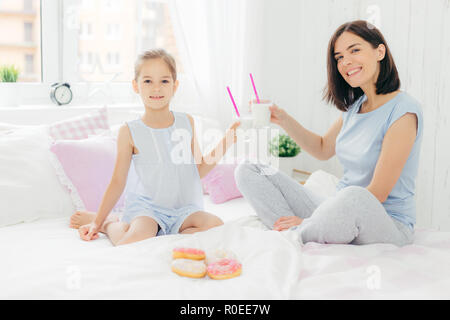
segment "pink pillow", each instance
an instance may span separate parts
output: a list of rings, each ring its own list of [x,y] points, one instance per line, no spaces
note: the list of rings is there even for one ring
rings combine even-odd
[[[59,177],[62,184],[66,186],[70,191],[77,210],[86,210],[96,212],[99,208],[103,195],[106,190],[112,176],[115,163],[116,151],[116,138],[109,136],[94,136],[88,139],[78,140],[64,140],[54,141],[50,149],[56,156],[58,161],[55,165]],[[122,209],[124,205],[124,192],[116,204],[112,211],[117,211]],[[135,179],[136,174],[133,166],[131,166],[129,171],[128,184]]]
[[[202,179],[202,184],[204,192],[209,194],[213,203],[218,204],[225,202],[232,199],[242,197],[242,195],[238,189],[235,182],[234,173],[237,164],[217,164],[208,174],[207,176]]]
[[[106,106],[93,112],[51,124],[49,127],[49,132],[50,136],[54,139],[72,139],[76,140],[81,139],[86,139],[90,135],[96,134],[100,130],[109,129],[107,114],[107,110]]]

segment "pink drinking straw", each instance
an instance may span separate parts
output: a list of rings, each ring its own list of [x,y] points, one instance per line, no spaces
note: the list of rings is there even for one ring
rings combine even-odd
[[[240,117],[240,115],[235,102],[230,90],[228,86],[227,85],[227,90],[231,99],[231,100],[233,104],[238,117]]]
[[[257,101],[258,105],[260,103],[259,96],[258,96],[256,88],[254,82],[253,77],[251,72],[250,75],[250,76],[252,84],[255,94]]]

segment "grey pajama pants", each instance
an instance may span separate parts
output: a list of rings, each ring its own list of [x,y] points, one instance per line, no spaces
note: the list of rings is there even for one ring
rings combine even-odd
[[[299,236],[299,240],[303,243],[312,242],[342,244],[359,244],[388,243],[400,246],[412,243],[414,238],[412,230],[401,222],[390,217],[378,199],[369,191],[365,188],[357,186],[350,186],[341,190],[334,196],[327,198],[314,193],[289,176],[280,171],[276,171],[268,165],[257,164],[246,161],[237,166],[235,173],[236,184],[246,200],[250,203],[264,224],[271,229],[276,221],[283,216],[297,216],[305,220],[295,229]]]

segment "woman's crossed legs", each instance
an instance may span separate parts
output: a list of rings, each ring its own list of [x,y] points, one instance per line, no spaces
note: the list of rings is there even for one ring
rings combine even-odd
[[[280,230],[296,225],[293,230],[297,230],[300,242],[339,243],[368,244],[373,243],[392,243],[400,246],[413,242],[413,231],[405,225],[389,216],[380,202],[367,189],[357,186],[352,186],[342,189],[334,196],[326,198],[316,194],[282,172],[275,172],[266,165],[244,162],[236,168],[235,175],[237,186],[246,199],[253,207],[264,224],[271,229]]]

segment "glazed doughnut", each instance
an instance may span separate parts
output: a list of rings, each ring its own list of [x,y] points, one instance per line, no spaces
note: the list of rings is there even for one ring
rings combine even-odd
[[[201,278],[205,276],[206,272],[206,266],[203,261],[194,260],[179,258],[181,259],[176,259],[172,261],[172,271],[177,274],[181,276],[193,278]]]
[[[212,263],[216,262],[221,259],[225,258],[237,260],[237,258],[235,254],[230,250],[220,248],[217,249],[209,251],[206,252],[206,264],[208,265]]]
[[[183,259],[200,260],[204,260],[205,258],[205,253],[203,250],[192,248],[175,248],[174,247],[172,257],[173,255],[173,259]]]
[[[207,273],[210,278],[217,280],[227,279],[239,276],[242,271],[242,266],[237,260],[233,259],[224,258],[208,265],[207,268]]]

